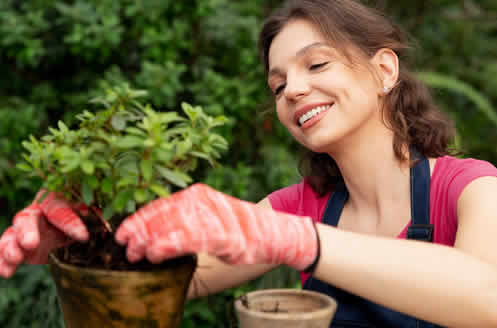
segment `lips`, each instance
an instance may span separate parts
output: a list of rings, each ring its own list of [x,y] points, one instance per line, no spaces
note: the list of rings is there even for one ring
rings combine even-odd
[[[323,106],[333,106],[334,102],[323,102],[319,103],[315,103],[303,106],[296,111],[294,115],[294,122],[299,126],[300,126],[299,121],[300,117],[314,109]]]

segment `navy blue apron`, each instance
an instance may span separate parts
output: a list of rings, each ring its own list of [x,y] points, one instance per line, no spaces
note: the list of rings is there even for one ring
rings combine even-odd
[[[393,327],[398,328],[434,328],[438,326],[389,309],[330,285],[310,276],[306,281],[303,288],[327,294],[336,299],[339,307],[329,328],[350,328],[354,327],[381,328]],[[433,238],[433,227],[430,223],[429,212],[430,169],[428,160],[411,148],[411,156],[416,156],[418,161],[415,166],[410,169],[411,222],[407,232],[407,238],[431,242]],[[321,222],[336,227],[348,196],[348,192],[343,182],[338,185],[329,200]]]

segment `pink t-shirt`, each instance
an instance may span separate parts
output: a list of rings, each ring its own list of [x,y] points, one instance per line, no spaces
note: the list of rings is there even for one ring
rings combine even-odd
[[[430,221],[434,226],[433,242],[449,246],[454,246],[457,229],[457,201],[462,191],[471,181],[484,176],[497,176],[497,168],[485,161],[472,159],[460,159],[450,156],[445,156],[437,159],[430,181]],[[306,181],[303,180],[299,183],[276,191],[267,196],[274,210],[280,211],[297,215],[310,217],[315,221],[320,222],[324,213],[327,203],[331,195],[332,191],[321,197],[317,195]],[[398,238],[405,238],[409,223],[399,234]],[[308,277],[308,274],[301,273],[302,285]]]

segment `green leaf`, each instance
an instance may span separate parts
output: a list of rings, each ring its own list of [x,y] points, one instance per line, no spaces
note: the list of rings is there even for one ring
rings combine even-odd
[[[181,188],[185,188],[189,185],[187,184],[192,182],[192,178],[188,175],[180,171],[173,171],[167,168],[160,166],[155,166],[156,169],[161,175],[163,177],[171,183]]]
[[[492,107],[491,101],[485,95],[474,88],[470,85],[452,76],[442,74],[433,72],[419,72],[417,76],[432,88],[443,89],[459,93],[465,96],[475,104],[477,109],[483,114],[497,127],[497,113],[496,109]]]
[[[122,212],[127,204],[129,200],[133,198],[133,190],[129,189],[128,190],[124,190],[118,193],[115,198],[113,202],[114,209],[118,212]]]
[[[152,181],[151,180],[153,176],[153,162],[150,160],[143,159],[141,162],[141,170],[144,178],[146,182]]]
[[[134,198],[136,202],[136,203],[141,204],[146,202],[148,197],[148,192],[146,189],[140,188],[141,189],[136,189],[134,193]]]
[[[132,186],[137,184],[138,180],[136,176],[126,176],[128,177],[121,178],[118,182],[116,186],[117,188],[121,188],[129,186]]]
[[[126,132],[132,134],[143,137],[145,137],[147,136],[145,132],[142,130],[135,127],[128,127],[127,129],[126,127]]]
[[[144,140],[145,139],[137,136],[125,136],[123,137],[118,139],[115,143],[116,146],[122,148],[126,149],[139,147],[143,147]]]
[[[83,201],[86,205],[91,205],[94,199],[93,190],[90,186],[87,181],[84,181],[82,182],[81,193]]]
[[[16,166],[17,169],[27,172],[32,172],[33,170],[33,168],[31,166],[26,163],[18,163]]]
[[[102,169],[102,170],[106,171],[110,171],[111,167],[105,162],[103,161],[99,161],[95,163],[96,168]]]
[[[126,209],[127,213],[132,213],[136,212],[136,207],[137,209],[136,203],[134,199],[130,199],[126,205]]]
[[[126,118],[122,115],[117,114],[112,117],[111,122],[112,127],[118,131],[123,131],[126,127]]]
[[[124,187],[135,186],[138,182],[138,178],[135,176],[126,176],[128,177],[121,178],[117,183],[116,187],[119,189],[123,188]]]
[[[101,189],[102,187],[102,192],[110,195],[111,194],[113,193],[113,180],[110,178],[105,178],[102,182]]]
[[[93,175],[94,176],[89,176],[87,179],[87,181],[90,187],[94,190],[98,188],[99,186],[99,181],[97,177]]]
[[[88,160],[83,160],[81,164],[81,167],[84,173],[85,173],[88,175],[92,175],[94,172],[95,167],[93,162],[92,162]]]
[[[155,141],[153,139],[149,138],[147,138],[144,142],[144,146],[147,147],[153,147],[155,145]]]
[[[114,208],[112,203],[106,206],[103,211],[103,217],[105,220],[109,220],[114,214]]]
[[[196,151],[192,151],[191,154],[192,155],[196,157],[198,157],[206,160],[211,161],[211,160],[210,156],[204,153]]]
[[[173,122],[186,121],[186,119],[180,116],[175,112],[167,112],[165,113],[160,113],[160,116],[159,116],[161,124],[168,124]]]
[[[193,145],[192,144],[191,140],[187,139],[183,141],[178,143],[176,146],[177,146],[176,151],[176,156],[180,157],[184,155],[189,151],[190,151]]]
[[[154,193],[160,197],[165,197],[169,196],[170,192],[165,188],[162,186],[158,184],[153,184],[150,186],[150,190],[154,192]]]
[[[191,128],[186,126],[180,126],[178,127],[172,128],[167,130],[166,133],[167,139],[176,135],[182,135],[186,134],[191,131]]]
[[[73,159],[65,161],[62,166],[60,170],[64,173],[68,173],[75,170],[76,169],[80,166],[79,158],[73,158]]]
[[[165,148],[161,146],[160,148],[156,148],[153,152],[153,154],[158,160],[166,163],[170,162],[173,157],[174,154],[172,153],[171,149],[163,149]]]
[[[60,131],[64,133],[67,133],[69,130],[67,126],[61,121],[58,121],[58,126]]]
[[[182,102],[181,105],[182,108],[185,113],[189,118],[191,121],[195,121],[198,115],[197,111],[189,104],[185,102]]]
[[[227,117],[223,116],[217,116],[211,123],[209,126],[209,128],[213,128],[215,127],[224,125],[229,122],[229,119]]]

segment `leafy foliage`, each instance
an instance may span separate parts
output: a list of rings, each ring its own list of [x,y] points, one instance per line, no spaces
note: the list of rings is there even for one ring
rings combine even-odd
[[[169,195],[173,186],[183,189],[194,180],[187,173],[197,168],[199,158],[214,165],[221,152],[227,150],[227,143],[225,139],[211,130],[226,123],[227,119],[223,116],[213,117],[206,115],[201,109],[182,102],[182,108],[188,118],[180,117],[177,112],[157,112],[149,105],[144,105],[137,100],[144,96],[146,92],[133,90],[125,85],[108,90],[105,97],[94,98],[93,102],[103,106],[94,113],[87,110],[76,116],[81,121],[76,129],[69,129],[62,121],[58,121],[58,129],[49,128],[50,133],[38,139],[32,136],[22,144],[28,152],[23,155],[25,161],[18,164],[18,168],[42,179],[46,190],[60,193],[67,199],[73,202],[82,202],[94,210],[95,214],[103,213],[103,219],[108,220],[117,215],[123,217],[132,213],[138,208],[156,198]]]
[[[432,72],[418,72],[418,77],[431,87],[441,89],[447,89],[447,90],[462,94],[472,101],[476,109],[478,109],[481,113],[487,117],[488,121],[492,123],[497,129],[497,112],[493,107],[487,97],[466,83],[452,77]]]
[[[58,304],[55,285],[52,280],[47,267],[39,266],[22,266],[11,280],[0,280],[0,321],[5,328],[17,328],[21,327],[40,328],[60,328],[64,327],[61,311]]]

